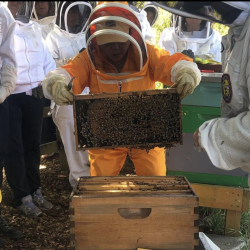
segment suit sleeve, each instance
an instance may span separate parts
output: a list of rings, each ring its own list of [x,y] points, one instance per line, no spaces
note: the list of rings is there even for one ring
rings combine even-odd
[[[84,51],[78,54],[73,60],[69,60],[68,64],[67,64],[61,67],[64,69],[68,72],[71,77],[75,76],[72,89],[74,94],[81,94],[85,87],[90,87],[89,83],[91,82],[90,78],[91,70],[91,65],[87,55],[87,51],[85,49]]]
[[[176,53],[171,56],[169,52],[156,46],[155,47],[150,45],[148,45],[149,63],[150,67],[149,67],[151,78],[155,81],[159,81],[166,85],[170,86],[174,84],[171,81],[171,73],[172,67],[179,61],[183,61],[181,60],[192,62],[193,60],[189,57],[188,57],[181,53]]]

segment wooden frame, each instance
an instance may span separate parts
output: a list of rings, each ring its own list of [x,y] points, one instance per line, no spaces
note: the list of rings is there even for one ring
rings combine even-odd
[[[132,144],[122,144],[122,143],[115,145],[111,145],[107,143],[107,145],[102,145],[98,146],[88,145],[81,143],[79,137],[81,136],[88,139],[94,137],[100,141],[95,135],[92,130],[88,130],[88,132],[83,136],[79,130],[78,125],[78,118],[79,120],[78,114],[85,112],[86,116],[84,121],[84,125],[89,126],[93,124],[90,121],[90,117],[88,113],[89,106],[91,105],[94,100],[107,99],[112,99],[126,97],[130,96],[133,97],[139,97],[155,95],[155,96],[159,95],[176,94],[176,89],[162,89],[160,90],[133,91],[128,92],[112,93],[91,94],[87,95],[75,95],[73,104],[74,114],[75,133],[76,141],[76,150],[84,150],[105,148],[106,149],[113,149],[118,147],[135,148],[144,148],[145,144],[136,143],[136,145]],[[158,142],[158,141],[151,142],[147,143],[147,147],[164,147],[162,146],[170,147],[176,144],[182,144],[182,123],[181,104],[178,98],[179,120],[179,126],[180,130],[178,132],[180,139],[174,140],[168,142],[167,140]],[[82,100],[85,107],[88,105],[87,110],[83,111],[77,108],[77,102]],[[119,110],[121,118],[123,117],[122,112],[126,113],[126,110]],[[105,112],[104,106],[103,108],[102,112]],[[103,141],[107,140],[108,141],[110,137],[108,139],[104,139]],[[100,131],[100,128],[95,130]],[[135,124],[131,122],[132,126]]]
[[[230,236],[239,236],[241,212],[249,212],[250,189],[244,188],[227,187],[223,186],[212,185],[193,183],[191,185],[197,194],[199,198],[199,206],[223,209],[227,210],[225,224],[225,235]]]

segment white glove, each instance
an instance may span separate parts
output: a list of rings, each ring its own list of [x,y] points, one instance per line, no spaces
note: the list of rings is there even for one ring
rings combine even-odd
[[[2,67],[1,75],[0,94],[0,104],[4,102],[7,97],[12,93],[15,88],[17,77],[17,70],[10,65],[4,64]]]
[[[68,88],[68,84],[64,76],[60,74],[56,74],[54,75],[53,75],[46,80],[46,84],[43,84],[43,89],[51,95],[56,104],[61,106],[62,105],[68,105],[72,104],[73,100],[73,96],[71,92]]]
[[[172,67],[171,74],[171,81],[174,82],[173,86],[171,87],[176,88],[177,92],[180,96],[180,99],[182,99],[188,94],[192,94],[195,88],[197,87],[201,80],[201,73],[197,66],[197,64],[192,62],[186,61],[179,61]]]

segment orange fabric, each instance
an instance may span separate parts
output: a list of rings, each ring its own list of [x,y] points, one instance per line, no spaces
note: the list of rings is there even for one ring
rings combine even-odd
[[[108,75],[103,73],[103,70],[95,70],[88,57],[87,49],[79,54],[71,61],[67,64],[62,67],[71,75],[71,77],[75,76],[76,77],[73,82],[73,94],[80,94],[85,87],[89,87],[91,93],[115,92],[119,91],[118,90],[117,84],[107,84],[100,82],[97,78],[98,75],[101,80],[114,80],[121,81],[127,79],[127,78],[142,77],[142,79],[128,82],[123,82],[122,87],[122,92],[129,91],[138,91],[151,89],[155,89],[155,82],[159,81],[166,85],[170,86],[174,83],[171,82],[171,69],[178,61],[183,60],[192,61],[191,57],[188,57],[181,53],[177,53],[171,56],[170,57],[169,52],[156,46],[151,45],[147,44],[148,54],[148,60],[145,64],[141,71],[133,72],[129,75],[116,76],[114,75]],[[129,51],[129,55],[122,71],[121,72],[126,72],[126,65],[129,65],[130,61],[130,57],[134,56],[132,52],[133,51]],[[117,72],[115,68],[110,63],[108,66],[107,62],[103,62],[103,64],[113,70],[113,72]],[[130,47],[129,50],[132,50]]]
[[[159,81],[166,85],[172,85],[171,78],[171,69],[178,61],[183,60],[192,61],[192,59],[180,53],[170,56],[168,51],[162,49],[156,46],[147,45],[148,53],[148,59],[141,71],[129,72],[132,74],[119,76],[104,74],[104,69],[109,72],[117,72],[114,66],[105,61],[97,64],[104,67],[96,71],[88,58],[87,49],[82,52],[67,64],[62,67],[71,75],[71,77],[75,76],[73,84],[73,94],[80,94],[85,87],[89,87],[91,93],[118,92],[118,81],[122,81],[122,92],[131,91],[138,91],[151,89],[155,89],[155,81]],[[112,150],[106,150],[102,149],[98,150],[89,150],[91,170],[91,176],[106,176],[117,175],[122,167],[126,158],[126,154],[130,151],[124,147]],[[138,175],[165,175],[166,172],[164,148],[156,148],[149,151],[149,155],[145,150],[133,149],[133,160]],[[132,53],[134,47],[130,46],[128,53],[127,59],[121,73],[127,72],[134,60],[130,60],[136,55]],[[116,80],[116,83],[106,84],[99,80],[109,80],[111,79]],[[129,79],[141,76],[141,79],[133,79],[128,82],[123,82],[123,80]],[[100,57],[102,56],[95,55],[95,60],[105,60]]]
[[[137,176],[166,176],[165,153],[165,149],[156,147],[148,152],[147,154],[146,150],[136,149],[132,149],[132,155],[130,155],[130,150],[125,148],[120,148],[109,150],[99,149],[101,150],[89,150],[90,164],[90,176],[117,176],[119,173],[126,159],[127,153],[131,156],[130,157],[134,164],[136,171]]]

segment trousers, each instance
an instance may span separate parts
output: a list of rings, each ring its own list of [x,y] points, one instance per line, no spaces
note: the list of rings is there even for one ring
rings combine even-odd
[[[13,199],[12,203],[14,206],[18,206],[22,204],[22,198],[36,191],[41,185],[39,168],[40,162],[40,146],[42,126],[43,116],[43,104],[42,100],[25,94],[24,92],[19,94],[13,94],[8,97],[9,105],[9,142],[7,154],[4,161],[5,172],[8,183],[13,193]]]

